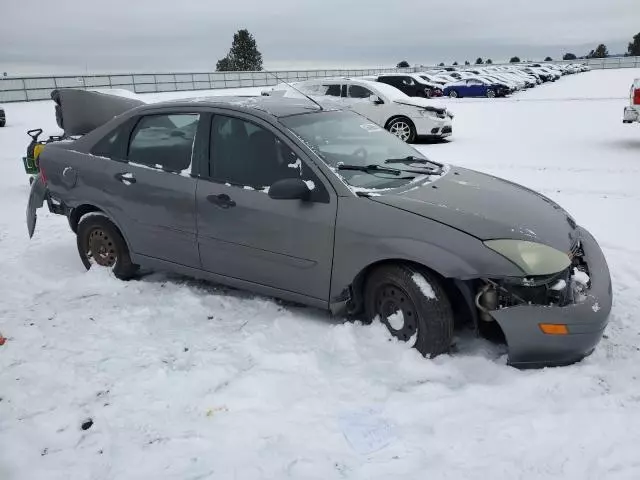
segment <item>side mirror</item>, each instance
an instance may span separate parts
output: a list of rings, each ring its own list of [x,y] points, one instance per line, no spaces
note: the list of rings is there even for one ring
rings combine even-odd
[[[268,194],[270,198],[278,200],[297,200],[295,199],[306,201],[310,199],[311,191],[307,185],[303,180],[298,178],[294,179],[285,179],[279,180],[270,186]]]
[[[370,101],[375,104],[382,104],[384,103],[380,97],[376,95],[370,95],[369,98]]]

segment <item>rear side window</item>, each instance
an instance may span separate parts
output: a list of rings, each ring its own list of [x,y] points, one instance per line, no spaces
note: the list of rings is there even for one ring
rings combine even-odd
[[[123,155],[121,151],[120,144],[126,134],[124,133],[125,127],[121,126],[108,134],[103,138],[97,142],[91,150],[91,154],[112,159],[117,159],[122,157]]]
[[[141,117],[132,134],[129,145],[127,158],[129,162],[173,172],[181,172],[189,169],[191,164],[193,147],[199,119],[199,114],[160,114]]]
[[[340,85],[338,84],[335,84],[331,85],[323,85],[326,89],[324,95],[340,97],[341,95]]]

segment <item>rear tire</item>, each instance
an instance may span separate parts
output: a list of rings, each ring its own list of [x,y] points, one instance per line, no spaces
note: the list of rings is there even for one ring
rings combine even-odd
[[[134,276],[139,267],[132,263],[126,243],[119,230],[110,219],[102,215],[87,215],[80,220],[77,230],[77,246],[80,257],[87,271],[93,266],[110,269],[116,277],[122,280],[128,280]]]
[[[377,318],[384,324],[392,335],[402,341],[415,341],[413,346],[425,356],[433,357],[448,352],[452,342],[454,321],[453,312],[448,298],[438,279],[434,275],[407,265],[397,264],[380,267],[373,271],[366,280],[364,292],[365,319],[370,322]],[[426,281],[426,286],[420,287],[415,278]],[[427,291],[430,285],[431,292]]]
[[[411,143],[415,141],[417,135],[415,127],[412,121],[405,117],[398,117],[393,119],[388,122],[386,128],[389,132],[393,134],[403,141],[407,143]]]

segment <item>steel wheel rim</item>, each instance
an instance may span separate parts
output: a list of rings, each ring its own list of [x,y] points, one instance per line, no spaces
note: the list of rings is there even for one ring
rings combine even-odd
[[[495,96],[495,92],[492,90],[490,90],[487,92],[487,96],[490,98],[494,98]]]
[[[378,288],[375,295],[375,310],[380,320],[387,328],[392,335],[402,341],[409,341],[417,332],[417,313],[414,305],[407,293],[402,289],[395,285],[391,284],[385,284]]]
[[[117,258],[116,248],[113,240],[102,228],[95,228],[90,231],[88,238],[86,253],[90,263],[94,263],[100,266],[112,268],[116,264]]]
[[[390,132],[402,140],[406,142],[410,138],[411,132],[411,128],[407,123],[402,121],[398,121],[393,124],[390,128]]]
[[[452,98],[457,98],[457,96],[458,96],[456,91],[451,91],[449,95]]]

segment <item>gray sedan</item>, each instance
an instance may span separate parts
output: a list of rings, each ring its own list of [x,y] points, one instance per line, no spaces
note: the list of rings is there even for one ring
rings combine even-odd
[[[64,92],[58,92],[58,122],[68,135],[78,135],[78,140],[47,144],[40,156],[40,174],[32,186],[27,212],[28,234],[34,234],[37,209],[46,202],[51,212],[67,216],[84,266],[110,268],[118,278],[131,279],[141,266],[177,272],[353,316],[366,322],[381,321],[398,340],[410,342],[426,357],[450,351],[454,328],[471,327],[481,335],[499,335],[508,344],[510,365],[521,367],[573,364],[592,352],[603,334],[612,304],[611,280],[605,258],[595,239],[558,205],[538,193],[496,177],[432,161],[370,121],[352,112],[327,110],[300,99],[224,97],[136,106],[114,106],[109,118],[120,108],[124,113],[112,119],[80,118],[105,109],[86,107],[93,100],[85,98],[74,111],[73,93],[65,104]]]

